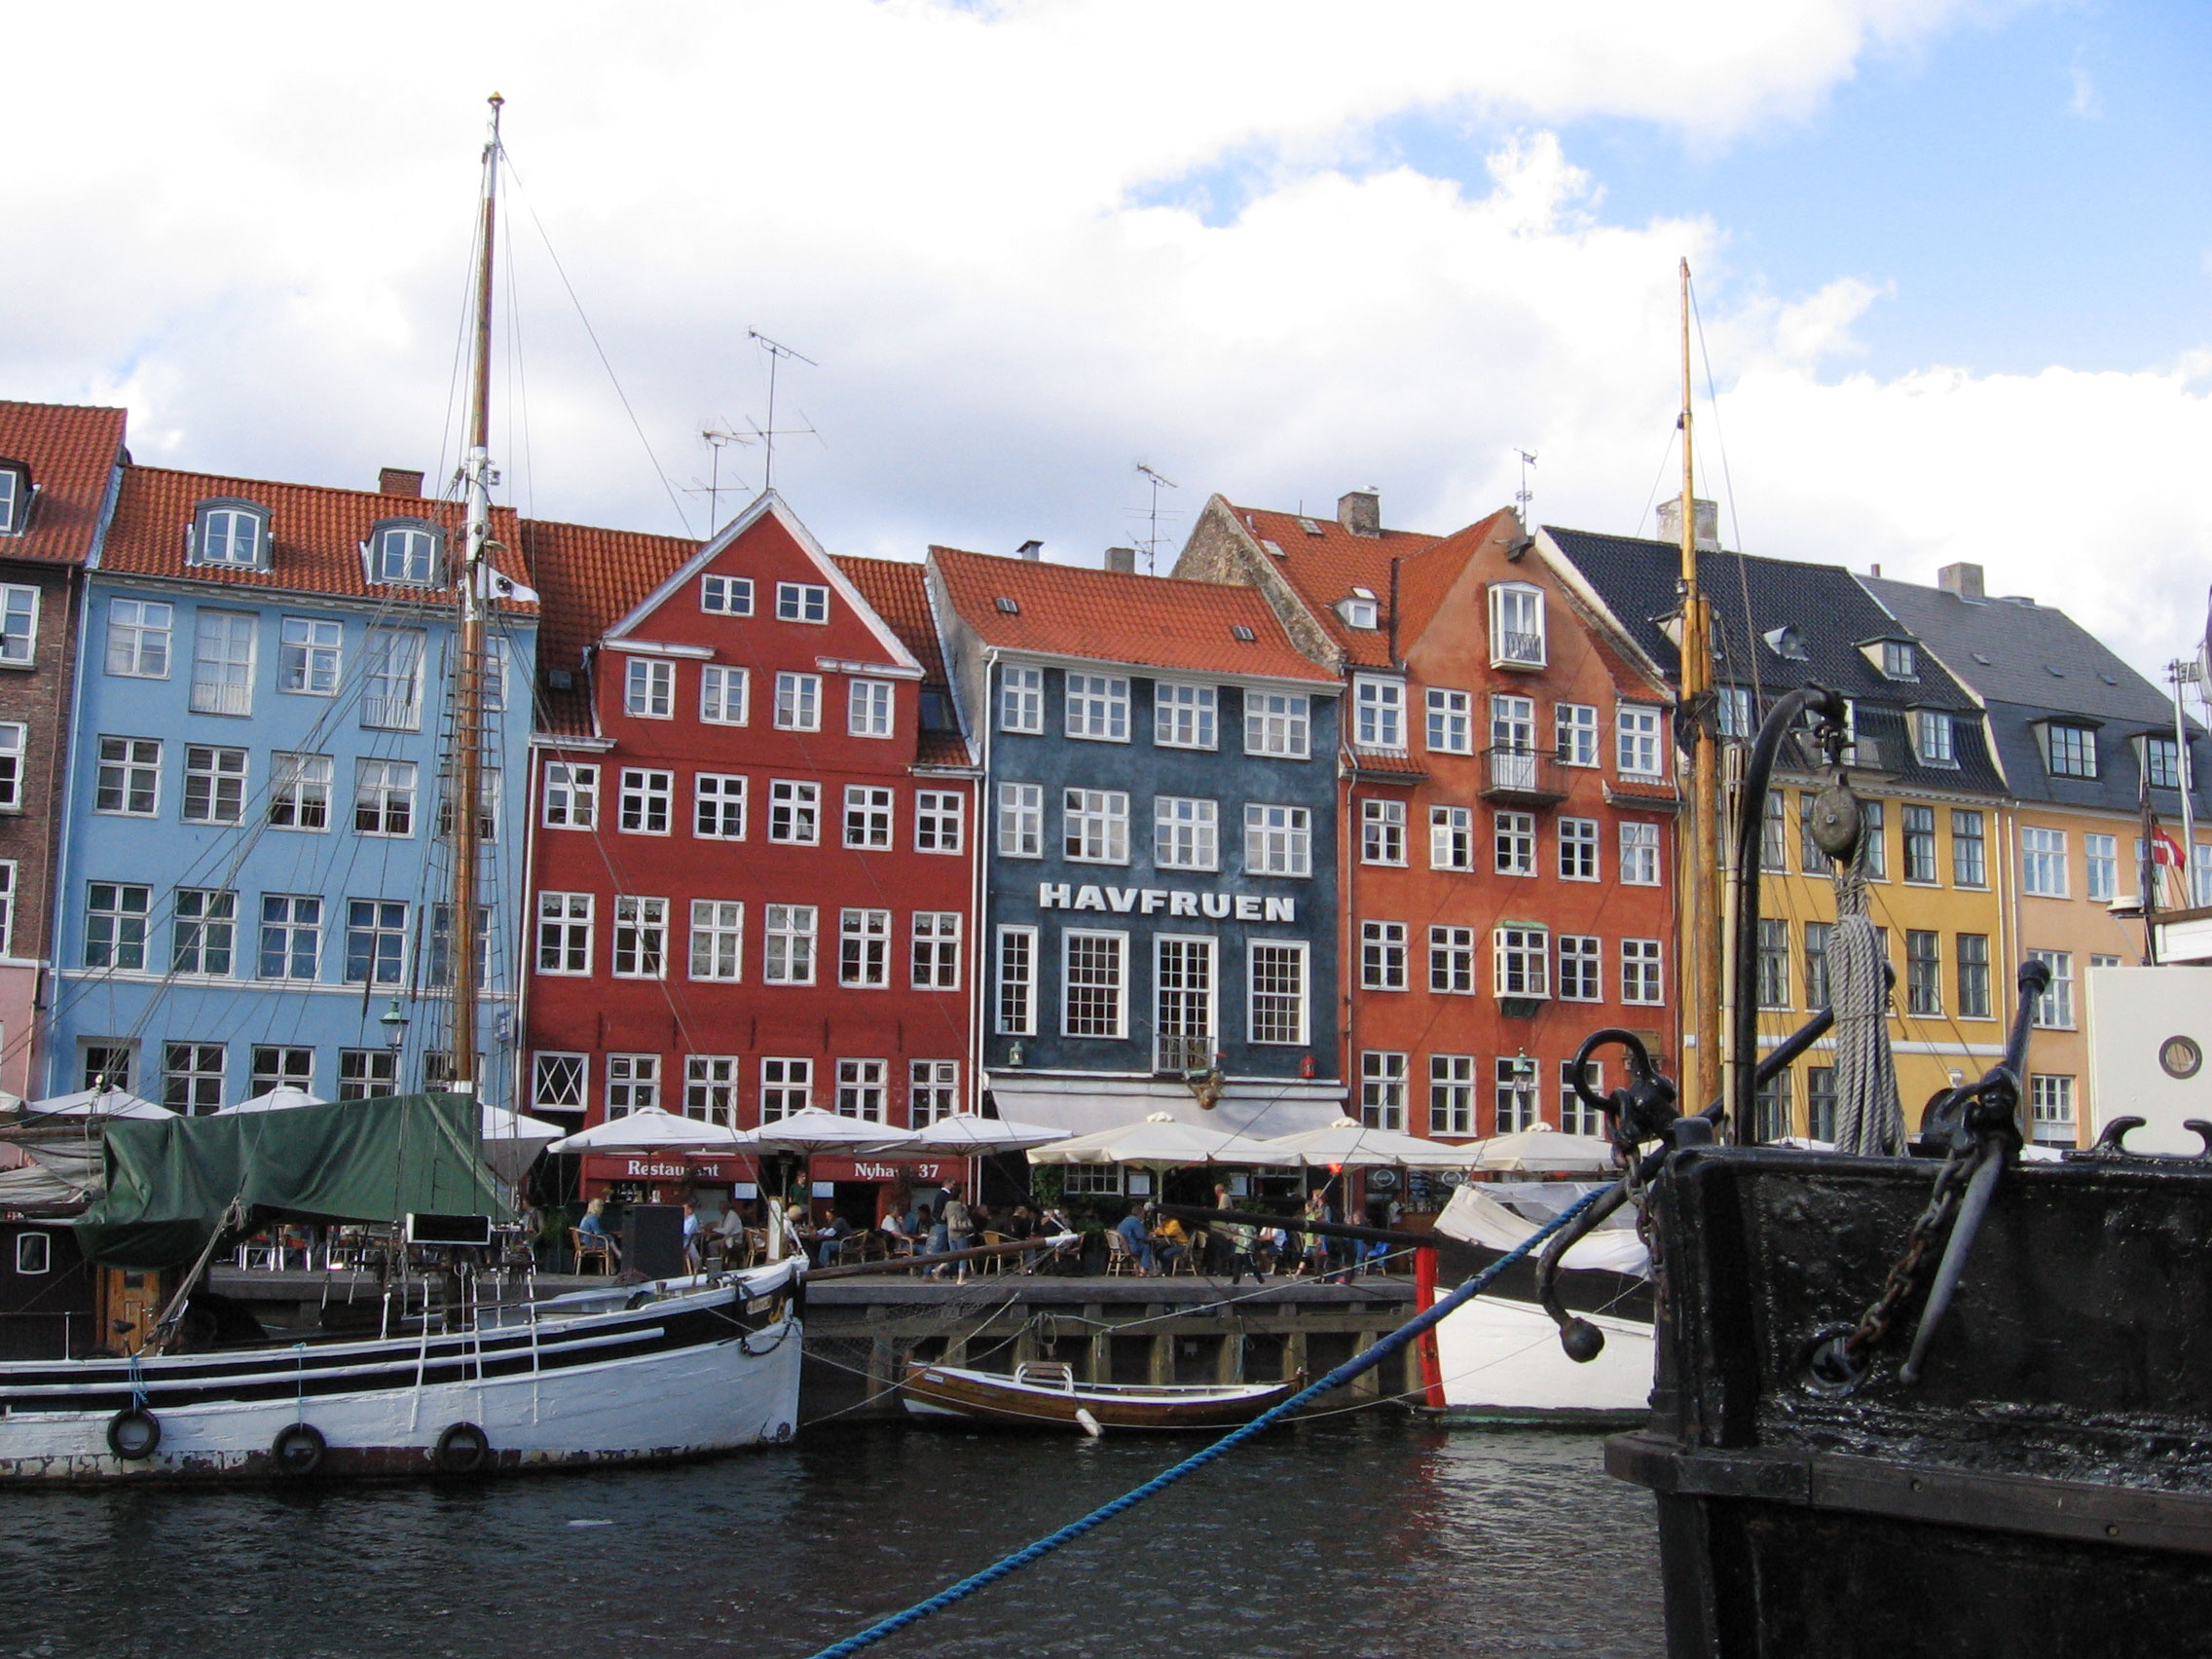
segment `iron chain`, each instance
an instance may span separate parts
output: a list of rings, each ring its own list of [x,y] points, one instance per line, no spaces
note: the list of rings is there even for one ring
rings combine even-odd
[[[1890,1268],[1880,1294],[1844,1340],[1843,1351],[1854,1367],[1863,1367],[1869,1354],[1886,1337],[1901,1305],[1915,1292],[1927,1255],[1947,1231],[1967,1180],[1977,1160],[1979,1140],[1966,1139],[1955,1145],[1938,1173],[1929,1202],[1910,1229],[1903,1251]]]

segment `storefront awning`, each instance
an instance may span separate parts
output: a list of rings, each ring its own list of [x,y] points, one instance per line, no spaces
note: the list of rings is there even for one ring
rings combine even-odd
[[[1078,1136],[1141,1122],[1154,1113],[1164,1111],[1180,1121],[1258,1140],[1323,1128],[1341,1115],[1346,1095],[1343,1084],[1330,1082],[1230,1081],[1211,1111],[1201,1106],[1190,1087],[1168,1080],[1051,1077],[1025,1073],[988,1073],[986,1082],[1000,1116],[1063,1128]]]

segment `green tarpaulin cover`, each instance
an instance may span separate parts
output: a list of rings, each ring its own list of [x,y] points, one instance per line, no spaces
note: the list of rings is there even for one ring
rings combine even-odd
[[[408,1214],[489,1214],[498,1223],[514,1217],[479,1154],[480,1108],[471,1097],[442,1093],[396,1096],[277,1111],[108,1123],[105,1128],[106,1193],[75,1223],[84,1255],[108,1266],[145,1271],[189,1265],[198,1259],[235,1199],[243,1205],[257,1226],[276,1217],[318,1223],[394,1223]]]

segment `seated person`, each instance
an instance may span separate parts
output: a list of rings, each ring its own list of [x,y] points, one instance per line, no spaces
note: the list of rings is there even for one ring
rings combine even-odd
[[[747,1250],[745,1220],[734,1201],[726,1205],[714,1232],[714,1237],[719,1249],[720,1263],[726,1267],[734,1261],[742,1260]]]
[[[607,1220],[605,1198],[595,1198],[589,1201],[577,1231],[593,1243],[603,1244],[612,1265],[620,1267],[620,1247]]]
[[[1155,1258],[1143,1220],[1137,1211],[1132,1210],[1124,1217],[1114,1230],[1126,1243],[1131,1254],[1135,1258],[1140,1274],[1151,1274],[1155,1270]]]
[[[851,1235],[853,1229],[842,1215],[833,1215],[829,1223],[815,1235],[815,1260],[818,1267],[829,1267],[837,1260],[844,1240]]]
[[[1005,1227],[1005,1232],[1010,1238],[1016,1240],[1028,1240],[1035,1233],[1035,1222],[1029,1207],[1024,1203],[1016,1205]]]
[[[1191,1241],[1188,1234],[1179,1221],[1171,1216],[1161,1220],[1156,1209],[1150,1212],[1155,1221],[1150,1236],[1156,1254],[1162,1270],[1171,1272],[1176,1262],[1189,1253]]]
[[[891,1255],[911,1255],[914,1251],[914,1240],[904,1218],[894,1208],[881,1217],[876,1229],[885,1235],[886,1248]]]

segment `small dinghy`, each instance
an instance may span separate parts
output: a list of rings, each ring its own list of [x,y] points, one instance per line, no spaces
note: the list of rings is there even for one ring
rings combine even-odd
[[[1240,1425],[1292,1396],[1303,1384],[1303,1377],[1279,1382],[1230,1384],[1116,1384],[1077,1382],[1069,1365],[1051,1362],[1024,1363],[1011,1375],[909,1361],[903,1396],[906,1411],[922,1418],[956,1418],[1004,1425],[1089,1432],[1206,1429]]]

